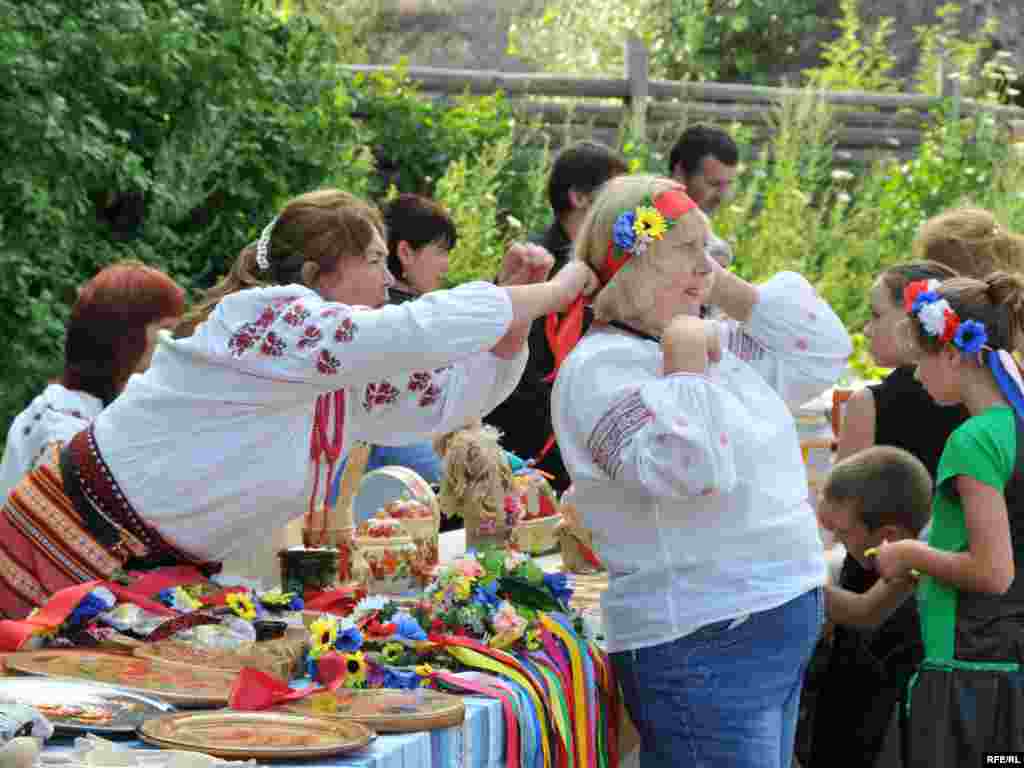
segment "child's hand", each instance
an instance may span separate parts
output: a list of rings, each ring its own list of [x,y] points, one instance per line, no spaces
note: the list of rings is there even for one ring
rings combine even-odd
[[[902,541],[890,543],[884,540],[879,547],[866,550],[865,555],[874,557],[877,570],[882,578],[888,581],[907,579],[915,580],[920,574],[915,570],[910,568],[906,559],[907,551],[906,542]]]

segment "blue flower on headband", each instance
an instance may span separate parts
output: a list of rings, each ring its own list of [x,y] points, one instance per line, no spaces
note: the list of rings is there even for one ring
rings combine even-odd
[[[987,335],[984,324],[975,320],[967,320],[960,324],[954,337],[954,345],[966,354],[977,354],[987,342]]]
[[[616,221],[613,230],[613,241],[616,247],[626,251],[631,250],[635,244],[636,236],[634,226],[636,217],[634,211],[629,211],[620,215]]]
[[[926,291],[919,294],[914,300],[912,307],[912,313],[916,315],[924,305],[932,303],[939,300],[941,297],[936,291]]]

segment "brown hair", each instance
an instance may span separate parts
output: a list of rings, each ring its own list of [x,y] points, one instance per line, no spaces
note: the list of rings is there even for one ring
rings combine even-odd
[[[886,287],[893,304],[898,307],[902,307],[904,290],[909,283],[921,280],[934,280],[944,281],[958,276],[957,272],[942,263],[927,261],[896,265],[885,269],[880,276],[882,284]]]
[[[1024,279],[1021,275],[995,271],[982,279],[958,277],[945,281],[939,286],[938,293],[947,300],[961,321],[974,320],[983,323],[988,338],[987,345],[994,349],[1014,350],[1019,348],[1024,339]],[[913,338],[921,349],[930,353],[938,352],[944,344],[938,338],[927,334],[917,316],[912,316],[908,319]]]
[[[122,262],[104,268],[80,289],[67,326],[65,342],[65,361],[60,383],[69,389],[87,392],[108,404],[116,397],[138,365],[147,347],[147,326],[162,319],[180,316],[185,308],[185,291],[165,272],[138,262]]]
[[[853,503],[861,520],[870,532],[884,525],[901,525],[917,535],[929,520],[933,484],[931,476],[922,462],[906,450],[892,446],[875,445],[854,454],[836,463],[827,476],[822,491],[824,497],[831,502]]]
[[[301,195],[289,201],[271,228],[267,251],[269,270],[260,270],[257,261],[257,244],[252,243],[243,248],[229,273],[204,295],[204,299],[185,319],[175,332],[178,337],[189,335],[199,323],[205,320],[223,297],[248,288],[274,284],[283,285],[297,283],[313,288],[320,273],[332,273],[341,261],[362,257],[377,234],[386,238],[384,224],[379,209],[355,196],[337,189],[323,189]]]
[[[1000,225],[994,215],[987,210],[978,207],[964,206],[946,211],[927,220],[921,227],[912,246],[915,258],[944,264],[963,276],[979,278],[996,271],[1019,272],[1024,271],[1024,238]]]

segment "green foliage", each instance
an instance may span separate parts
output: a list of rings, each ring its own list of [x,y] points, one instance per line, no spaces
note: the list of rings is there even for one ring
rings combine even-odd
[[[336,74],[334,41],[310,20],[296,17],[286,23],[264,14],[249,0],[125,0],[26,3],[0,0],[0,141],[5,149],[5,171],[0,183],[0,264],[4,270],[0,299],[6,307],[0,331],[8,341],[0,351],[0,365],[9,373],[0,401],[0,422],[5,422],[60,368],[63,325],[77,286],[109,262],[130,256],[166,269],[187,287],[195,274],[219,274],[287,196],[326,183],[338,183],[359,192],[369,169],[358,126],[351,118],[349,90]]]
[[[881,16],[873,29],[865,29],[859,14],[858,0],[840,0],[841,15],[834,21],[839,34],[834,40],[822,44],[822,66],[804,71],[806,82],[812,87],[831,90],[860,90],[882,92],[892,92],[900,89],[900,83],[889,76],[895,64],[895,58],[887,45],[892,32],[893,18]]]
[[[639,36],[650,50],[652,76],[661,78],[680,79],[765,81],[768,73],[782,59],[795,53],[797,42],[816,28],[817,18],[814,0],[610,0],[592,0],[584,4],[572,0],[549,0],[541,15],[519,18],[510,26],[509,53],[529,60],[533,51],[543,52],[533,62],[549,71],[607,75],[624,71],[623,42],[630,33]]]
[[[963,96],[983,96],[988,89],[982,79],[974,77],[980,73],[979,66],[981,61],[991,50],[994,36],[998,29],[998,18],[990,16],[973,35],[964,35],[960,28],[961,7],[956,3],[949,2],[939,7],[935,13],[937,20],[935,24],[915,26],[915,37],[920,50],[920,56],[915,75],[918,91],[929,95],[942,96],[942,89],[939,80],[939,72],[959,77]]]

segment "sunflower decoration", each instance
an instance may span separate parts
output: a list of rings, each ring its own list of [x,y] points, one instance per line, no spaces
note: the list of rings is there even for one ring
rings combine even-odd
[[[434,671],[431,665],[426,663],[415,666],[415,672],[420,678],[420,687],[430,687]]]
[[[667,230],[667,224],[665,218],[655,207],[643,206],[636,209],[634,224],[634,230],[638,238],[645,240],[659,240],[664,237]]]
[[[253,621],[257,616],[257,609],[250,594],[246,592],[229,592],[226,597],[226,605],[238,616],[247,621]]]
[[[311,657],[316,658],[333,649],[338,635],[338,623],[334,617],[323,615],[312,622],[309,630],[311,647],[310,653]]]
[[[362,651],[358,651],[353,653],[343,654],[345,671],[344,686],[350,688],[362,688],[366,686],[367,672],[367,663],[364,655]]]

